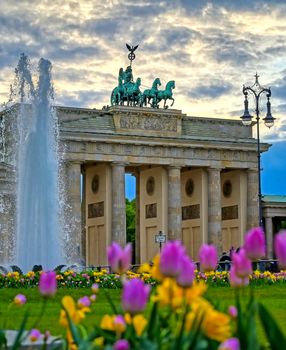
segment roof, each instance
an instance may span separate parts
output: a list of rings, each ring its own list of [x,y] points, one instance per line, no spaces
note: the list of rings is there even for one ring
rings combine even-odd
[[[286,195],[264,195],[262,196],[262,200],[263,202],[278,203],[286,203]]]

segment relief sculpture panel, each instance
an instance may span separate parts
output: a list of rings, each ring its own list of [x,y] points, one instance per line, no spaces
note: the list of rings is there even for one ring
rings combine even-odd
[[[120,127],[126,129],[131,129],[150,130],[161,131],[159,130],[176,132],[177,130],[177,119],[176,119],[169,117],[162,116],[158,117],[150,116],[140,116],[132,115],[126,116],[124,115],[120,117]]]

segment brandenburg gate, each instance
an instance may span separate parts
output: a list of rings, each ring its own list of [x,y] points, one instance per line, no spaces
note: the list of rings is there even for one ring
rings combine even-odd
[[[64,214],[68,218],[63,234],[69,232],[68,239],[63,238],[63,244],[67,249],[69,262],[81,262],[87,265],[106,265],[106,247],[113,241],[126,245],[125,174],[129,173],[136,177],[136,221],[135,264],[149,261],[159,252],[155,237],[161,230],[169,240],[182,240],[192,258],[197,261],[199,245],[206,242],[215,244],[220,252],[241,246],[246,230],[258,225],[258,199],[257,144],[252,135],[252,128],[243,126],[240,120],[208,118],[188,116],[180,110],[171,108],[174,102],[172,92],[176,83],[172,80],[167,83],[165,90],[160,90],[161,81],[156,77],[151,89],[140,92],[141,79],[133,80],[131,64],[136,47],[128,47],[134,53],[130,58],[130,64],[125,71],[121,67],[118,77],[118,85],[111,93],[111,106],[98,109],[63,107],[54,107],[58,119],[61,160],[61,194],[65,197]],[[13,167],[2,161],[0,165],[0,184],[3,201],[13,203],[5,209],[1,203],[0,221],[1,227],[0,260],[5,261],[11,256],[12,242],[15,235],[15,206],[15,180],[12,175]],[[6,118],[8,131],[13,129],[11,125],[16,123],[20,107],[15,106],[13,113]],[[261,144],[261,152],[267,151],[269,145]],[[173,101],[170,106],[165,105],[167,100]],[[164,102],[163,108],[159,108],[159,101]],[[5,134],[9,145],[9,131]],[[1,121],[5,116],[5,112],[1,112]],[[9,153],[7,146],[4,151]]]
[[[190,117],[175,109],[154,109],[138,107],[114,106],[101,110],[58,107],[57,111],[61,124],[61,139],[65,146],[65,164],[67,183],[67,191],[73,219],[73,239],[87,265],[98,265],[106,263],[106,247],[112,240],[124,245],[126,242],[125,195],[125,173],[130,173],[136,177],[136,263],[150,261],[158,251],[158,246],[153,239],[160,230],[166,234],[169,240],[177,239],[182,240],[193,259],[198,259],[198,247],[204,242],[214,243],[220,251],[241,246],[244,234],[248,228],[258,225],[257,167],[256,141],[252,136],[251,128],[243,127],[240,121],[236,120]],[[269,147],[262,144],[264,152]]]

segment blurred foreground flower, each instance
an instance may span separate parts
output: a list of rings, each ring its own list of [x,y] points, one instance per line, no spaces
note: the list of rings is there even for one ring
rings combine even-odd
[[[18,306],[25,304],[27,300],[25,295],[21,294],[19,294],[15,296],[14,300],[14,304]]]
[[[60,319],[60,324],[66,328],[69,328],[69,325],[66,313],[68,313],[71,320],[76,324],[81,323],[79,322],[85,318],[85,313],[90,312],[90,309],[87,307],[82,307],[78,308],[74,300],[71,296],[64,296],[62,300],[62,304],[65,310],[61,310]]]
[[[48,271],[46,272],[42,272],[40,276],[39,285],[39,290],[42,295],[47,297],[55,295],[57,289],[57,285],[56,272],[52,271]]]
[[[161,273],[165,276],[170,277],[175,277],[179,275],[181,271],[182,267],[182,258],[185,254],[185,249],[181,243],[180,241],[168,241],[164,246],[161,253],[160,258],[160,265],[159,263]]]
[[[284,230],[275,235],[275,238],[274,245],[276,257],[278,258],[279,267],[283,269],[286,268],[286,231]]]
[[[238,253],[233,253],[232,256],[232,268],[236,275],[241,278],[245,278],[249,276],[252,272],[252,266],[251,262],[247,257],[245,249],[241,248]]]
[[[150,291],[150,285],[145,285],[142,280],[138,278],[133,279],[125,282],[123,287],[122,296],[122,307],[124,311],[133,314],[138,313],[143,311],[147,303]]]
[[[124,273],[128,270],[131,263],[131,261],[132,249],[131,244],[127,244],[123,249],[118,243],[114,242],[107,248],[107,250],[108,262],[111,267],[112,271],[113,271],[120,274]]]
[[[216,269],[218,259],[216,247],[213,245],[202,244],[199,251],[199,255],[200,267],[202,271],[211,271]]]
[[[192,284],[195,277],[195,266],[193,262],[189,257],[185,255],[181,259],[181,269],[180,273],[177,277],[176,280],[179,286],[184,287],[190,287]]]
[[[124,317],[121,315],[112,315],[114,316],[108,315],[104,315],[104,316],[101,321],[101,325],[100,323],[101,328],[107,330],[111,331],[115,331],[118,336],[119,334],[119,336],[125,331],[126,327],[126,323]]]
[[[265,256],[266,252],[265,234],[264,233],[263,229],[260,227],[256,227],[247,232],[245,239],[244,247],[247,257],[252,260],[257,260]]]
[[[238,339],[236,338],[229,338],[219,346],[218,350],[240,350],[240,344]]]
[[[128,350],[130,349],[129,344],[129,342],[125,339],[119,339],[121,340],[117,340],[113,347],[113,350]]]
[[[237,272],[235,266],[232,266],[230,270],[229,276],[229,280],[230,284],[233,288],[236,288],[246,286],[249,284],[249,278],[248,276],[244,277],[240,277]]]

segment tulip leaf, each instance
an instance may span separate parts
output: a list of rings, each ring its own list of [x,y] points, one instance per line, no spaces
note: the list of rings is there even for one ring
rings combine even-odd
[[[157,332],[158,331],[156,325],[157,321],[158,303],[154,303],[151,310],[150,318],[148,323],[147,332],[148,338],[150,338],[152,339]]]
[[[105,295],[111,307],[114,314],[119,314],[119,313],[111,297],[110,296],[110,295],[106,289],[103,289]]]
[[[24,332],[25,327],[28,317],[28,311],[26,311],[24,315],[23,320],[22,320],[20,328],[11,350],[16,350],[20,348],[21,342],[21,338]]]
[[[2,344],[4,349],[5,348],[7,347],[7,340],[5,334],[6,333],[2,330],[0,330],[0,349],[2,349]]]
[[[259,302],[258,309],[260,318],[268,340],[271,346],[271,349],[275,350],[286,349],[286,339],[275,320],[266,308],[260,303]]]

